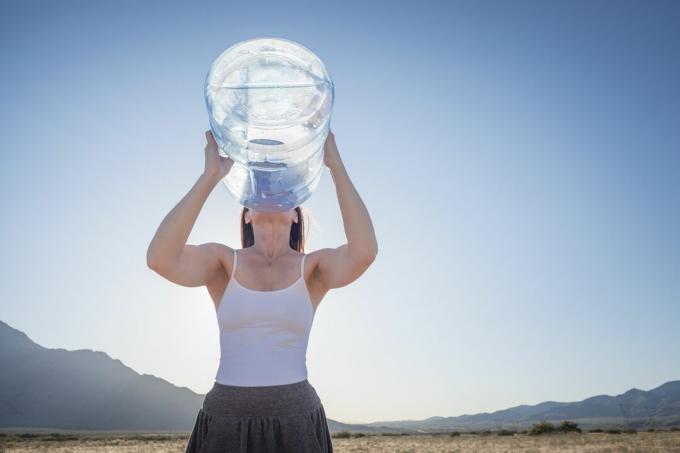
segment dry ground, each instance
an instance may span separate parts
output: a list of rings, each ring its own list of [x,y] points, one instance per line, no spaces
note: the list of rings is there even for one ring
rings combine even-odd
[[[658,431],[654,432],[639,432],[635,434],[577,433],[534,436],[521,435],[509,436],[485,435],[464,435],[453,437],[444,435],[392,436],[370,436],[345,439],[333,438],[333,444],[335,453],[358,452],[403,453],[502,452],[680,452],[680,431]],[[22,438],[12,435],[0,435],[0,452],[48,452],[73,453],[96,452],[125,453],[161,453],[170,452],[183,453],[188,439],[187,435],[172,435],[88,434],[52,436],[46,433],[34,438]]]

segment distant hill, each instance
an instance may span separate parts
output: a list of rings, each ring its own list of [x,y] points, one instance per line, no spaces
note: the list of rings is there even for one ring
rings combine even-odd
[[[121,362],[100,351],[51,349],[38,345],[22,332],[0,321],[0,427],[48,428],[86,430],[157,431],[190,431],[205,396],[151,375],[138,373]],[[500,427],[523,427],[542,420],[554,421],[573,420],[583,427],[606,425],[620,425],[634,427],[649,427],[680,426],[680,381],[671,381],[649,391],[632,389],[618,396],[599,395],[576,402],[544,402],[533,406],[523,405],[493,412],[449,417],[436,416],[421,420],[382,421],[365,424],[345,424],[328,418],[329,429],[334,432],[340,430],[368,432],[415,432],[460,429],[492,429]]]
[[[49,349],[36,344],[23,333],[0,321],[0,427],[43,427],[65,429],[170,431],[191,429],[204,397],[184,387],[178,387],[162,379],[146,374],[141,375],[103,352],[88,350]]]
[[[617,396],[601,395],[588,398],[578,402],[559,402],[549,401],[534,405],[522,405],[489,413],[484,413],[447,417],[436,416],[421,420],[390,421],[370,423],[366,426],[414,430],[491,429],[501,427],[525,427],[543,420],[555,422],[566,420],[576,421],[582,427],[589,427],[607,425],[616,425],[635,428],[680,426],[680,380],[668,382],[648,391],[633,389]]]

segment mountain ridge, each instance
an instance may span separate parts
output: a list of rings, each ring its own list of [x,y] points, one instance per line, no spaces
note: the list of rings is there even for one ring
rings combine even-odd
[[[184,386],[179,386],[152,374],[140,373],[103,351],[84,349],[47,348],[31,340],[29,336],[0,320],[0,409],[0,427],[40,427],[62,429],[94,429],[145,431],[190,431],[205,397]],[[581,426],[622,425],[633,427],[680,426],[680,380],[673,380],[646,391],[635,387],[615,396],[604,394],[592,396],[576,402],[545,401],[534,405],[523,404],[495,411],[455,416],[434,416],[419,420],[379,421],[361,424],[347,424],[328,418],[330,431],[392,432],[492,428],[504,425],[518,427],[544,420],[577,420]]]

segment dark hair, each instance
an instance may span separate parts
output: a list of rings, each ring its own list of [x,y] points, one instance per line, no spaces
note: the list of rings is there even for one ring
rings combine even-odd
[[[291,226],[289,241],[290,247],[299,252],[304,253],[304,220],[301,209],[298,205],[295,209],[298,215],[298,223],[293,222]],[[245,213],[250,209],[246,207],[243,207],[241,215],[241,238],[242,248],[246,248],[254,245],[254,234],[252,224],[245,222]]]

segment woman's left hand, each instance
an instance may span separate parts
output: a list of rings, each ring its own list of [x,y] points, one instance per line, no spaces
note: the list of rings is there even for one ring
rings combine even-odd
[[[329,169],[341,161],[339,153],[335,140],[335,137],[332,131],[330,129],[324,145],[324,163]]]

